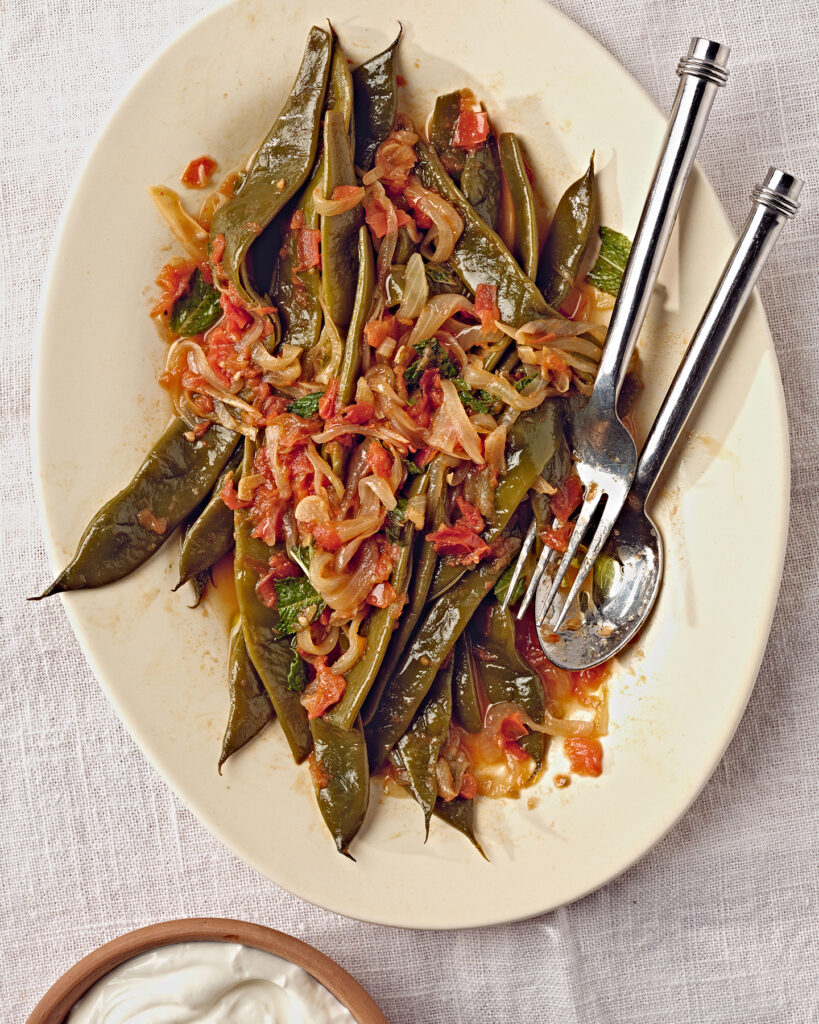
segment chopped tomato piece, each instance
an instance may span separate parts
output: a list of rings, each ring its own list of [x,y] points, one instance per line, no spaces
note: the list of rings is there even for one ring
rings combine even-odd
[[[421,197],[405,194],[403,198],[413,211],[413,218],[417,227],[422,230],[426,230],[432,227],[433,221],[421,207],[423,200]]]
[[[375,585],[371,590],[366,599],[366,603],[378,608],[384,608],[389,606],[395,601],[397,594],[391,583],[387,582],[382,582]]]
[[[465,799],[473,799],[477,793],[477,781],[475,777],[471,772],[467,771],[463,776],[459,796]]]
[[[365,459],[368,465],[374,474],[383,478],[388,478],[392,469],[393,461],[390,455],[377,440],[372,440],[368,446],[365,453]]]
[[[320,232],[316,229],[302,227],[298,229],[297,244],[297,253],[298,261],[296,271],[305,271],[320,266]]]
[[[217,162],[208,156],[201,156],[190,161],[180,177],[180,181],[188,187],[200,189],[205,187],[209,181],[217,167]]]
[[[388,228],[387,213],[382,207],[374,202],[365,204],[365,220],[375,238],[382,238],[387,234]],[[399,228],[412,222],[412,218],[404,211],[396,208],[397,226]]]
[[[297,231],[304,226],[305,220],[303,210],[297,208],[294,212],[291,218],[289,226],[291,230]]]
[[[378,320],[371,320],[365,325],[364,332],[367,343],[373,348],[377,348],[389,337],[396,337],[398,326],[394,315],[388,315]]]
[[[188,291],[191,277],[196,269],[196,264],[192,259],[168,264],[164,266],[157,277],[155,282],[161,287],[161,296],[151,311],[152,316],[169,317],[176,301]]]
[[[325,788],[331,783],[331,777],[322,763],[317,760],[313,751],[308,757],[308,766],[314,786],[318,791]]]
[[[332,552],[338,551],[342,545],[342,541],[335,526],[331,523],[313,523],[311,526],[311,532],[316,543],[325,550]]]
[[[166,534],[168,527],[168,519],[164,517],[157,517],[151,508],[147,507],[139,511],[137,515],[137,520],[143,528],[160,536]]]
[[[482,283],[477,286],[475,294],[474,313],[480,319],[483,331],[487,331],[494,328],[496,321],[500,319],[500,312],[497,302],[497,286]]]
[[[571,515],[580,505],[583,495],[583,488],[580,479],[574,474],[569,474],[557,492],[552,496],[550,502],[550,508],[553,515],[559,520],[564,523],[568,521]]]
[[[564,740],[564,750],[569,760],[572,771],[579,775],[598,777],[602,772],[603,747],[600,741],[596,739],[583,737],[569,737]]]
[[[243,501],[239,499],[231,472],[227,477],[219,496],[226,506],[233,511],[244,508],[250,508],[253,504],[253,500],[247,500]]]
[[[571,290],[562,304],[559,311],[570,320],[584,321],[588,319],[590,307],[590,301],[589,294],[582,285],[578,285]]]
[[[541,538],[545,545],[558,552],[564,553],[568,550],[568,546],[574,527],[574,523],[564,523],[557,527],[547,526],[541,533]]]
[[[327,665],[327,656],[316,657],[314,661],[316,672],[315,679],[310,683],[300,698],[300,702],[307,711],[309,719],[317,718],[340,699],[346,687],[345,677],[332,671]]]
[[[331,198],[334,201],[346,199],[362,194],[362,190],[361,186],[340,185],[334,188]]]
[[[220,295],[220,304],[226,321],[225,326],[230,330],[236,332],[242,332],[249,326],[252,321],[252,316],[239,304],[235,301],[238,297],[234,291],[232,295],[223,291]]]
[[[374,406],[368,402],[358,402],[345,408],[341,414],[341,419],[345,422],[350,424],[361,425],[367,424],[372,418],[375,412]]]
[[[218,234],[213,239],[211,243],[211,260],[213,264],[218,266],[221,262],[223,257],[226,245],[226,240],[224,234]]]
[[[461,513],[461,517],[458,522],[477,532],[483,531],[484,525],[484,519],[477,507],[468,502],[459,495],[456,498],[456,502]]]
[[[269,558],[270,574],[275,579],[298,578],[301,574],[301,569],[283,553],[275,553]]]
[[[476,532],[459,522],[452,526],[443,526],[431,533],[426,535],[426,539],[432,543],[437,554],[450,556],[455,564],[466,565],[473,565],[477,564],[491,553],[491,548]]]
[[[475,111],[462,107],[453,134],[452,143],[454,147],[470,151],[478,149],[486,142],[489,130],[488,114],[483,111]]]
[[[320,417],[325,420],[330,419],[335,413],[338,395],[339,385],[338,378],[333,378],[330,384],[318,404],[318,412]]]
[[[264,605],[269,608],[275,608],[277,603],[277,593],[275,587],[275,581],[276,577],[272,573],[268,573],[257,582],[255,589],[257,595]]]

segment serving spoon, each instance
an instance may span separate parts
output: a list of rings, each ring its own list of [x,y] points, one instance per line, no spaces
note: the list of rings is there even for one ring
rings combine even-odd
[[[604,594],[597,607],[580,612],[580,627],[555,633],[547,621],[537,628],[540,644],[551,661],[563,668],[573,670],[591,668],[611,658],[633,639],[652,609],[660,587],[664,565],[662,537],[646,509],[646,502],[689,416],[718,357],[750,295],[785,221],[795,216],[803,181],[786,172],[771,167],[762,185],[753,188],[751,213],[653,424],[642,451],[629,495],[597,564],[607,571],[599,573]],[[552,582],[544,576],[535,595],[535,621],[541,621]],[[559,594],[560,610],[554,621],[560,622],[565,594]]]

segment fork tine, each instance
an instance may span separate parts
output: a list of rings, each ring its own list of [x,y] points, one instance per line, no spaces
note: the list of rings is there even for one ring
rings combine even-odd
[[[584,501],[569,542],[569,546],[562,559],[554,578],[542,612],[537,622],[538,626],[542,625],[546,618],[562,581],[588,527],[591,519],[604,493],[599,486],[594,496]]]
[[[512,576],[503,601],[501,607],[505,611],[509,605],[511,596],[524,570],[526,560],[535,542],[537,530],[537,521],[533,519],[525,538],[518,556]]]
[[[520,603],[517,616],[518,621],[522,619],[534,595],[540,580],[547,568],[552,557],[555,553],[553,549],[546,546],[544,546],[538,559],[532,578]],[[535,528],[536,533],[536,524],[533,524]]]
[[[553,626],[555,633],[559,630],[572,604],[608,538],[614,525],[625,502],[626,493],[619,497],[609,496],[600,521],[572,586],[560,612]]]

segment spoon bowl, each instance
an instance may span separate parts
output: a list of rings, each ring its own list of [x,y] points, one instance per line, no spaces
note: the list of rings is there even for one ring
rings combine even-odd
[[[579,628],[566,628],[556,634],[546,622],[538,628],[538,634],[542,648],[552,662],[562,668],[570,670],[589,668],[616,655],[635,637],[650,613],[660,588],[664,566],[663,545],[661,535],[642,504],[631,495],[623,509],[597,564],[606,566],[606,578],[601,589],[595,585],[595,607],[588,607],[582,614]],[[541,587],[536,594],[535,611],[536,620],[547,595]],[[559,594],[554,603],[562,609],[565,592]],[[568,626],[577,625],[572,619]]]

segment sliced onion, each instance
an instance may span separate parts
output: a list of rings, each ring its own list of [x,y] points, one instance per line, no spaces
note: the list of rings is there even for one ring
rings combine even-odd
[[[274,477],[276,488],[281,498],[290,498],[291,492],[290,477],[279,456],[279,452],[282,436],[282,429],[280,424],[273,424],[265,427],[265,450],[269,467]]]
[[[339,631],[338,627],[330,627],[322,641],[317,643],[312,639],[312,625],[296,632],[296,640],[299,653],[314,656],[326,656],[334,649],[338,641]]]
[[[415,526],[419,530],[423,529],[425,521],[427,496],[423,494],[417,494],[408,498],[405,513],[405,518]]]
[[[406,267],[404,289],[401,303],[395,315],[400,319],[414,319],[419,316],[428,298],[428,282],[423,259],[420,253],[416,252],[411,255]]]
[[[539,388],[530,394],[519,393],[508,380],[498,375],[485,370],[471,361],[464,367],[463,376],[465,381],[470,387],[484,390],[497,400],[520,411],[526,411],[534,408],[542,402],[544,397],[543,388]]]
[[[339,499],[343,497],[345,488],[343,483],[328,463],[318,452],[312,442],[308,442],[306,452],[307,456],[313,467],[318,480],[325,478],[329,481]]]
[[[409,346],[415,345],[419,341],[434,336],[447,320],[457,312],[473,313],[473,303],[463,296],[452,294],[433,295],[422,310],[414,326],[408,341]]]
[[[362,436],[373,437],[405,449],[411,440],[384,424],[371,426],[343,423],[338,423],[331,426],[319,433],[312,435],[312,439],[315,443],[320,444],[335,440],[348,434],[361,434]]]
[[[464,225],[463,220],[454,206],[437,193],[425,188],[416,177],[411,176],[403,194],[411,203],[432,220],[433,225],[427,234],[422,247],[422,255],[431,262],[436,263],[446,261],[452,255],[455,245],[463,231]]]
[[[324,199],[320,186],[313,189],[313,205],[318,215],[332,217],[347,212],[359,204],[364,199],[365,191],[364,187],[358,187],[353,194],[352,190],[342,198]]]
[[[172,189],[165,186],[154,186],[147,189],[157,209],[182,247],[190,257],[200,263],[208,263],[207,247],[209,239],[208,232],[183,208],[180,196]]]
[[[553,736],[572,737],[589,737],[596,734],[595,722],[589,720],[561,719],[552,716],[548,711],[544,711],[544,723],[536,723],[527,712],[517,704],[510,702],[501,702],[490,707],[487,711],[484,721],[484,729],[490,731],[497,732],[506,718],[513,714],[519,715],[523,724],[532,731]]]
[[[505,425],[500,424],[484,438],[484,455],[488,466],[501,476],[506,471],[505,456],[505,451],[507,436],[507,429]]]
[[[242,388],[242,381],[235,382],[230,388],[226,388],[211,366],[200,344],[192,338],[183,338],[174,342],[169,348],[166,359],[166,370],[172,374],[177,372],[184,362],[190,370],[202,378],[220,395],[234,394]]]
[[[348,648],[331,666],[332,671],[340,675],[344,675],[358,662],[365,652],[367,644],[367,639],[358,633],[365,613],[359,613],[345,628],[345,632],[348,642]]]
[[[442,380],[443,403],[434,415],[429,441],[436,447],[442,447],[442,450],[448,450],[450,454],[457,454],[453,448],[444,448],[436,442],[438,436],[443,440],[448,439],[451,430],[466,454],[476,464],[483,465],[485,461],[483,455],[480,437],[471,423],[461,402],[456,389],[451,380]]]

